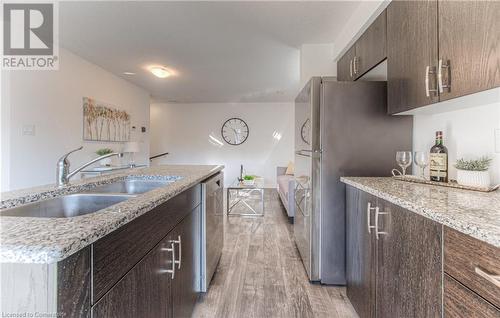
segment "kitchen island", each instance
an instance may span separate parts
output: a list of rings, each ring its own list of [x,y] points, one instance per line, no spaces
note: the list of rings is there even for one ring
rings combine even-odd
[[[183,166],[169,165],[138,169],[132,169],[116,174],[81,180],[64,187],[46,186],[6,193],[2,194],[0,215],[8,213],[9,209],[44,200],[80,193],[90,193],[101,187],[127,181],[160,181],[166,184],[144,193],[129,197],[124,201],[92,213],[71,217],[34,217],[0,216],[1,230],[0,258],[2,269],[2,312],[22,314],[35,312],[62,315],[69,317],[129,317],[148,316],[162,317],[187,315],[192,310],[198,289],[199,247],[201,188],[200,182],[220,172],[224,166]]]
[[[427,317],[443,316],[450,317],[500,317],[500,192],[485,193],[438,186],[404,182],[390,178],[356,177],[346,177],[341,179],[347,186],[346,194],[347,270],[347,294],[360,317],[406,317],[410,316]]]

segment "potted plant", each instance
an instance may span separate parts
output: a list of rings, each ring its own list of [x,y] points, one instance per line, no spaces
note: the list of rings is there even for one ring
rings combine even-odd
[[[477,187],[489,187],[491,183],[489,171],[488,170],[492,160],[491,158],[484,156],[480,158],[473,160],[466,160],[462,158],[456,161],[455,167],[457,170],[457,183],[461,185]]]
[[[251,175],[247,175],[243,177],[243,184],[246,185],[254,185],[255,181],[255,177]]]
[[[109,148],[107,148],[97,149],[96,153],[98,156],[102,156],[108,154],[113,153],[113,150]],[[101,166],[111,166],[112,159],[109,157],[107,158],[101,159],[99,163],[100,163]]]

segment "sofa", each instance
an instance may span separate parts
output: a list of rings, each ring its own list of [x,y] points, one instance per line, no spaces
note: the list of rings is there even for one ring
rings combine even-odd
[[[294,175],[288,175],[285,173],[288,167],[277,167],[277,190],[281,201],[287,213],[290,222],[293,223],[295,212],[295,205],[294,194],[295,186]]]

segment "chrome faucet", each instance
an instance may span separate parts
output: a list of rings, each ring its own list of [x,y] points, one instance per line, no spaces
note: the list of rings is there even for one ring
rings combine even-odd
[[[78,168],[71,172],[70,171],[70,163],[67,157],[72,153],[83,149],[83,146],[80,147],[69,152],[62,156],[57,162],[56,179],[57,186],[61,187],[66,185],[69,183],[69,179],[74,176],[74,175],[88,166],[96,162],[106,158],[114,156],[123,157],[123,153],[118,153],[114,152],[96,158],[82,165]]]

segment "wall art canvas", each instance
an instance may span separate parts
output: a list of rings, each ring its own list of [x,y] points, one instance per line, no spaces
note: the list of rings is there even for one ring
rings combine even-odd
[[[126,111],[120,110],[111,105],[109,105],[91,98],[85,97],[83,99],[83,129],[83,139],[89,141],[113,141],[120,142],[129,141],[131,128],[130,116]]]

